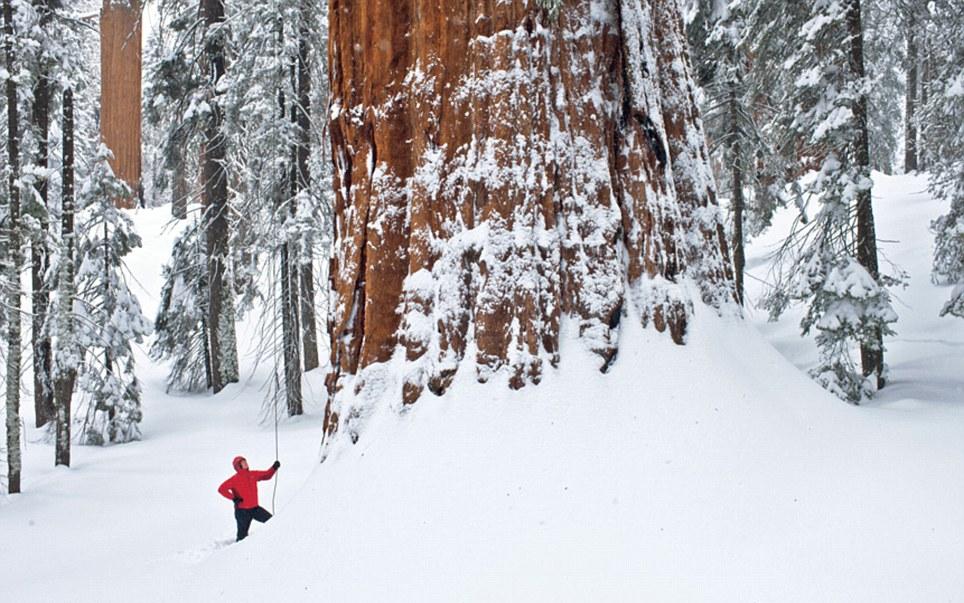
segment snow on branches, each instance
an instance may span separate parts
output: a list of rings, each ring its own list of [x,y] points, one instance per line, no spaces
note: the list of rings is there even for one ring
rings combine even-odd
[[[899,281],[879,274],[871,192],[867,97],[869,84],[864,71],[860,0],[818,0],[797,32],[801,48],[783,64],[793,75],[794,120],[791,126],[804,145],[797,164],[800,172],[817,165],[816,173],[804,180],[805,195],[820,205],[809,222],[800,219],[780,253],[774,287],[763,303],[776,318],[791,300],[807,304],[807,313],[801,325],[804,334],[816,327],[821,362],[813,372],[823,386],[855,404],[885,383],[886,367],[883,361],[883,336],[892,333],[890,325],[897,320],[886,287]],[[860,352],[860,367],[852,358],[855,346]]]
[[[93,160],[91,170],[79,190],[80,211],[78,215],[79,231],[75,311],[77,348],[84,351],[84,363],[79,367],[77,386],[87,395],[85,412],[81,412],[81,440],[88,444],[127,442],[140,438],[139,426],[142,416],[140,405],[140,385],[135,373],[132,344],[141,343],[151,332],[151,326],[143,314],[139,303],[129,288],[124,270],[124,257],[142,244],[127,214],[116,207],[115,200],[131,194],[129,188],[113,174],[109,164],[110,151],[101,144]]]

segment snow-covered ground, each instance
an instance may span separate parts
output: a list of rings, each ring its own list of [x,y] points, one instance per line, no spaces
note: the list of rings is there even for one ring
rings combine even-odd
[[[230,473],[230,459],[240,452],[261,468],[274,459],[273,425],[260,422],[266,368],[218,397],[165,395],[163,370],[140,357],[145,393],[144,439],[140,443],[103,449],[76,447],[72,469],[52,469],[53,450],[36,431],[28,432],[22,495],[0,500],[0,581],[3,601],[312,601],[560,600],[753,601],[954,601],[964,592],[964,322],[936,317],[948,291],[930,284],[930,222],[943,208],[924,194],[921,177],[877,177],[879,235],[887,257],[911,274],[910,287],[899,293],[898,335],[888,341],[892,384],[872,403],[857,409],[827,395],[802,372],[815,357],[812,342],[798,338],[796,315],[771,326],[758,309],[745,322],[700,310],[686,348],[648,331],[626,328],[620,357],[608,376],[599,375],[577,340],[564,341],[562,371],[548,374],[543,385],[515,393],[495,384],[480,387],[466,371],[443,399],[427,397],[402,416],[386,408],[372,415],[359,444],[336,447],[325,464],[318,466],[322,404],[321,374],[308,375],[309,414],[282,425],[277,517],[239,545],[228,546],[234,530],[231,508],[214,490]],[[138,212],[135,219],[149,246],[132,260],[148,314],[156,309],[159,272],[172,236],[161,231],[168,213],[163,209]],[[786,213],[750,251],[751,273],[764,280],[767,250],[790,221]],[[271,503],[271,483],[262,486],[262,503]]]

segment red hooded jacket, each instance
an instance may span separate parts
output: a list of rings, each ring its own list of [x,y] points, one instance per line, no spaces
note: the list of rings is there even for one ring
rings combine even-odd
[[[227,499],[232,500],[236,497],[243,499],[236,507],[243,509],[252,509],[258,507],[258,489],[257,482],[271,479],[276,471],[273,467],[263,471],[244,470],[240,468],[240,462],[245,459],[239,456],[232,461],[237,473],[226,481],[218,488],[218,492]]]

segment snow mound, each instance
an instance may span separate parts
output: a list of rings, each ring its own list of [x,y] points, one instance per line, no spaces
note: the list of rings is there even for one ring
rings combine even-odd
[[[896,409],[854,408],[828,395],[777,353],[746,322],[718,318],[701,309],[687,347],[675,347],[666,337],[635,329],[624,330],[620,357],[608,375],[599,374],[577,340],[568,338],[562,367],[539,386],[513,392],[496,384],[481,386],[464,373],[444,398],[425,398],[401,416],[388,409],[373,414],[358,445],[340,445],[267,529],[196,566],[185,584],[188,599],[254,601],[269,595],[280,600],[779,600],[934,600],[964,590],[964,578],[954,568],[963,560],[964,460],[959,444],[964,419]]]

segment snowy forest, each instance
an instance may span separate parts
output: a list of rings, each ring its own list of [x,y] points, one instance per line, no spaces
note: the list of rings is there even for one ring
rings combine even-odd
[[[403,600],[954,601],[964,593],[964,65],[964,0],[16,0],[0,0],[2,8],[0,243],[0,348],[5,436],[0,446],[0,584],[12,601]]]

